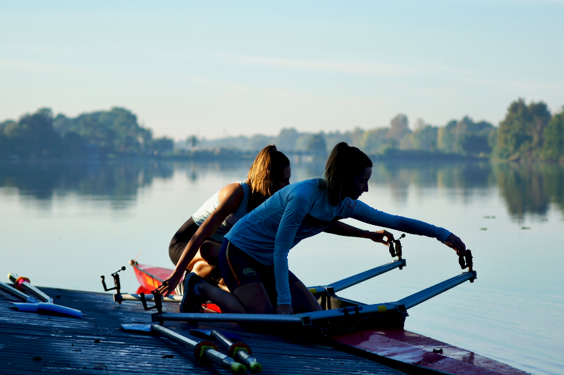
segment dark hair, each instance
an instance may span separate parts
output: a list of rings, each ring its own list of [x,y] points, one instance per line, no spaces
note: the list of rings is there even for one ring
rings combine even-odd
[[[284,169],[290,165],[290,161],[282,152],[278,151],[275,145],[269,145],[261,150],[255,159],[248,173],[246,182],[250,186],[251,192],[248,203],[248,213],[267,199],[275,192],[274,187],[277,180],[281,179]]]
[[[324,184],[329,193],[329,200],[331,204],[335,205],[346,196],[346,192],[351,183],[354,178],[362,173],[367,168],[373,166],[372,162],[368,156],[356,147],[350,147],[346,142],[341,142],[336,145],[331,152],[327,160],[325,168],[325,176]]]

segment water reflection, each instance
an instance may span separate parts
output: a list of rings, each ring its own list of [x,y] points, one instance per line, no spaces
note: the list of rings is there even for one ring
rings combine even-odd
[[[439,164],[425,163],[381,163],[374,165],[372,179],[373,183],[389,185],[393,196],[396,200],[402,202],[407,200],[408,189],[411,185],[420,188],[440,188],[457,189],[462,192],[462,196],[466,198],[476,193],[477,190],[484,190],[492,187],[496,185],[495,180],[490,163],[458,163],[454,164],[446,163]]]
[[[167,179],[172,177],[174,170],[173,165],[169,163],[134,161],[111,161],[107,162],[41,162],[19,163],[0,163],[0,187],[16,188],[20,195],[42,201],[52,200],[56,196],[64,196],[71,193],[86,197],[100,197],[113,202],[135,199],[140,187],[152,185],[154,178]],[[114,207],[123,207],[121,204]]]
[[[520,222],[527,215],[544,217],[553,205],[564,213],[564,167],[556,164],[530,164],[446,163],[441,164],[421,163],[376,163],[373,169],[372,184],[390,186],[394,199],[401,202],[407,202],[409,187],[432,189],[444,188],[455,189],[465,202],[473,195],[497,189],[503,197],[512,218]],[[111,207],[122,208],[128,205],[118,204],[128,201],[135,202],[140,188],[149,186],[157,179],[167,180],[172,178],[175,171],[185,173],[189,181],[196,183],[202,176],[210,174],[223,175],[236,171],[238,178],[244,177],[251,162],[198,163],[184,162],[130,160],[98,162],[0,163],[0,188],[12,187],[18,190],[19,195],[40,201],[47,202],[58,196],[64,196],[72,193],[82,197],[102,198],[113,203]],[[322,176],[323,172],[323,163],[293,163],[293,181]]]
[[[495,177],[501,193],[505,200],[509,211],[512,217],[518,220],[522,220],[527,214],[534,214],[540,216],[544,216],[548,213],[551,203],[555,204],[561,211],[564,211],[564,168],[556,164],[500,164],[493,167]]]

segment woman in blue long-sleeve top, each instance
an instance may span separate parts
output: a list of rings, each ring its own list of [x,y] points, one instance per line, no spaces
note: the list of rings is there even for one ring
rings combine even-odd
[[[456,236],[447,230],[421,221],[388,214],[377,210],[358,200],[361,194],[368,191],[368,184],[372,171],[372,162],[361,150],[340,142],[332,151],[326,163],[325,178],[309,180],[287,186],[279,191],[250,213],[237,222],[226,236],[221,248],[219,262],[223,278],[232,295],[208,284],[196,275],[190,274],[185,281],[185,296],[181,311],[195,311],[203,301],[209,299],[218,304],[224,312],[276,313],[283,314],[321,310],[318,302],[299,279],[288,268],[288,252],[300,241],[324,231],[340,235],[368,238],[388,245],[394,238],[392,234],[384,230],[374,232],[364,231],[339,222],[343,218],[352,218],[374,225],[435,238],[460,253],[466,252],[465,244]]]

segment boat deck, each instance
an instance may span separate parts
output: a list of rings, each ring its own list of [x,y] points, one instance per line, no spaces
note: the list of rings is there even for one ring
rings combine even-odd
[[[83,319],[21,312],[10,307],[10,302],[16,302],[15,298],[0,291],[0,374],[56,373],[65,374],[110,374],[133,373],[156,374],[186,373],[197,374],[231,374],[231,372],[214,364],[202,365],[196,362],[189,350],[165,338],[151,335],[126,332],[121,328],[121,324],[151,324],[151,314],[145,311],[139,302],[126,301],[119,305],[113,302],[110,294],[47,288],[40,288],[54,299],[55,303],[83,311]],[[337,350],[329,346],[316,345],[280,337],[249,332],[234,324],[218,324],[200,325],[196,328],[213,328],[238,334],[253,350],[253,354],[263,367],[262,374],[400,374],[404,373],[362,357]],[[167,322],[166,326],[188,336],[190,328],[195,327],[182,322]],[[164,304],[164,311],[178,312],[178,303]]]

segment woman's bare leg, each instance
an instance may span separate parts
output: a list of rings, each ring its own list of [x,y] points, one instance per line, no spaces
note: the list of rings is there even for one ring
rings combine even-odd
[[[202,260],[195,262],[195,263],[190,271],[205,279],[208,279],[212,274],[212,273],[215,269],[216,268],[210,265],[204,260]]]
[[[220,307],[223,312],[236,313],[259,313],[270,314],[275,313],[273,309],[265,289],[261,283],[251,283],[243,285],[237,288],[234,293],[229,293],[224,291],[217,287],[211,285],[204,281],[198,284],[198,291],[203,297],[207,298]]]
[[[219,306],[222,312],[233,313],[247,313],[245,307],[237,297],[232,294],[217,287],[213,286],[209,284],[205,281],[198,284],[198,290],[199,294],[208,299],[214,303]]]
[[[219,265],[218,261],[219,253],[222,245],[214,241],[205,241],[201,246],[198,253],[206,262],[212,266],[217,267]]]
[[[187,267],[187,271],[192,272],[207,280],[212,277],[219,275],[218,262],[218,256],[221,245],[213,241],[205,241]]]
[[[258,282],[247,283],[236,288],[233,293],[241,302],[246,308],[249,313],[272,314],[275,312],[265,288],[263,284]]]
[[[318,311],[322,310],[321,306],[313,295],[303,283],[297,278],[295,282],[290,284],[290,290],[292,297],[292,306],[294,313],[301,313],[314,311]]]

